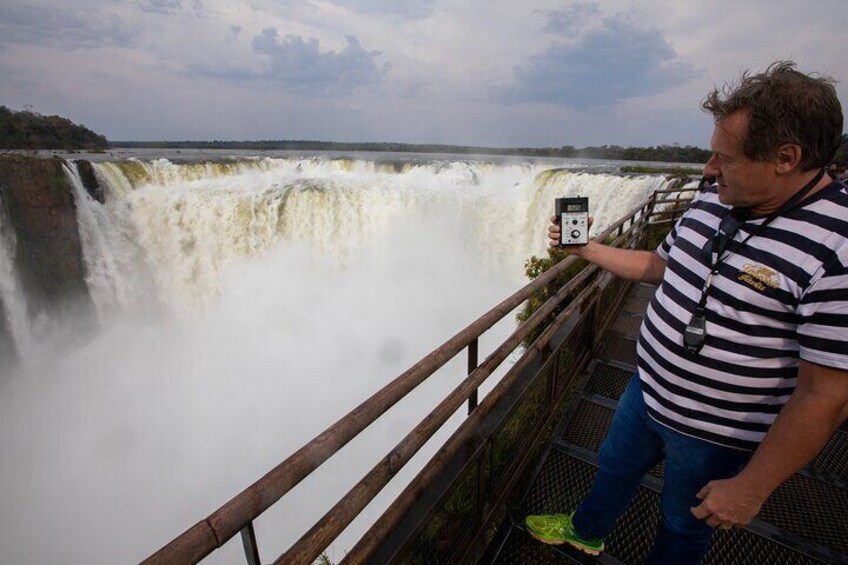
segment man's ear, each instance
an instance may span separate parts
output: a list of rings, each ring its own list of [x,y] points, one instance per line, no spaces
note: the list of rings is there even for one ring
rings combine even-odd
[[[802,156],[802,150],[800,146],[796,144],[784,144],[778,148],[775,162],[777,175],[784,175],[800,167]]]

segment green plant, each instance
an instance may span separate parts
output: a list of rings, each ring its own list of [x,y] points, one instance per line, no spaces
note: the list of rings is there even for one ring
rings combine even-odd
[[[525,323],[547,300],[553,296],[578,273],[588,265],[587,261],[579,259],[541,289],[530,296],[520,312],[515,316],[519,325]],[[525,264],[525,272],[531,282],[570,255],[566,250],[554,247],[550,247],[547,252],[547,257],[532,256]],[[559,313],[555,311],[551,316],[530,333],[524,341],[525,348],[530,346],[539,336],[548,323]]]

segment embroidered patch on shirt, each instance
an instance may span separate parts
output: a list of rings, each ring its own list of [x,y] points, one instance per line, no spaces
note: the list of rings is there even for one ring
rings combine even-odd
[[[744,282],[760,291],[764,291],[766,287],[779,288],[779,284],[776,272],[772,269],[759,265],[749,263],[742,266],[742,274],[739,275],[738,280]]]

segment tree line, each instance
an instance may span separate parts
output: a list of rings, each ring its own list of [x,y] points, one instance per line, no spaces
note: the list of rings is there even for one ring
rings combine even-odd
[[[843,134],[841,139],[841,143],[833,159],[833,163],[844,168],[844,167],[848,166],[848,134]]]
[[[652,147],[624,147],[612,145],[578,148],[571,146],[541,148],[537,147],[507,147],[468,146],[437,144],[410,144],[390,142],[362,142],[352,143],[300,140],[214,141],[121,141],[111,143],[113,147],[140,148],[262,150],[332,151],[406,152],[445,154],[552,157],[557,158],[587,158],[695,163],[705,163],[711,152],[694,146],[664,145]]]
[[[441,144],[411,144],[391,142],[358,142],[354,143],[304,140],[210,141],[128,141],[107,142],[107,138],[60,116],[46,116],[28,111],[15,112],[0,105],[0,149],[91,149],[102,150],[110,147],[137,148],[262,150],[323,151],[352,152],[359,151],[404,153],[408,152],[445,154],[552,157],[557,158],[591,158],[627,161],[651,161],[700,164],[706,163],[712,152],[690,145],[662,145],[647,147],[626,147],[615,145],[592,146],[580,148],[569,145],[558,147],[509,147],[465,146]],[[841,144],[833,162],[844,167],[848,161],[848,134],[843,134]]]
[[[662,145],[646,147],[626,147],[615,145],[592,146],[579,148],[570,145],[553,148],[523,147],[501,148],[496,147],[435,144],[409,144],[390,142],[359,142],[355,143],[301,140],[230,141],[214,140],[210,141],[122,141],[110,143],[114,147],[137,148],[261,150],[320,151],[352,152],[357,151],[405,153],[403,152],[472,155],[525,156],[562,158],[590,158],[627,161],[648,161],[703,164],[710,158],[711,151],[691,145]],[[843,134],[841,144],[832,162],[843,166],[848,162],[848,134]]]
[[[109,146],[106,137],[98,134],[81,125],[78,125],[67,119],[56,115],[46,116],[27,111],[15,112],[4,106],[0,106],[0,149],[105,149]]]

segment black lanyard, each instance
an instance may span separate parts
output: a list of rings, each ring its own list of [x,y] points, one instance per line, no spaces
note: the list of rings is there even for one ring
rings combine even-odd
[[[699,302],[689,323],[684,330],[683,337],[684,350],[690,356],[696,355],[703,346],[706,338],[706,304],[713,277],[717,275],[728,245],[733,239],[740,228],[749,218],[749,211],[745,209],[734,209],[727,210],[720,223],[709,248],[710,260],[710,271],[706,277]],[[803,197],[807,195],[821,180],[825,172],[823,167],[812,180],[799,190],[777,210],[768,216],[763,222],[752,229],[737,247],[742,247],[753,237],[762,233],[766,226],[779,216],[784,215],[796,207]]]

